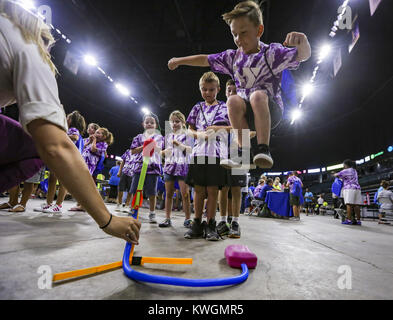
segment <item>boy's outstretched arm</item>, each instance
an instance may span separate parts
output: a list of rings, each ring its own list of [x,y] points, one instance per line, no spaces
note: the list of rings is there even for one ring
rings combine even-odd
[[[311,56],[311,48],[306,35],[303,33],[296,32],[292,32],[287,35],[286,39],[283,44],[285,46],[292,46],[297,47],[298,51],[297,58],[295,59],[299,62],[302,62],[308,60]]]
[[[170,70],[174,70],[178,67],[182,65],[192,66],[203,67],[209,67],[210,65],[208,61],[208,55],[193,55],[195,56],[190,56],[170,59],[168,63],[168,67]]]

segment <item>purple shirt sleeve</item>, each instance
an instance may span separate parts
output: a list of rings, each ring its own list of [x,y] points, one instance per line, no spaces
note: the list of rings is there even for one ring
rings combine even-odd
[[[233,62],[236,52],[236,50],[234,50],[230,49],[220,53],[209,55],[208,56],[208,61],[210,65],[212,71],[224,74],[233,75]]]
[[[199,109],[199,104],[196,104],[192,109],[186,121],[188,125],[192,125],[192,126],[196,127],[196,121],[198,114]]]
[[[141,135],[138,135],[138,136],[134,138],[130,147],[130,149],[134,149],[141,146],[142,145],[141,142]]]
[[[96,153],[101,155],[106,152],[107,148],[108,148],[108,144],[105,142],[98,142],[97,144],[96,142],[96,147],[97,151]]]
[[[337,177],[341,178],[342,179],[343,179],[348,176],[349,172],[349,169],[345,169],[343,170],[338,173],[337,172]]]
[[[298,68],[301,62],[296,61],[298,51],[296,47],[292,48],[285,47],[278,43],[271,43],[267,55],[268,61],[272,70],[274,74],[278,74],[285,70],[285,69],[294,70]]]

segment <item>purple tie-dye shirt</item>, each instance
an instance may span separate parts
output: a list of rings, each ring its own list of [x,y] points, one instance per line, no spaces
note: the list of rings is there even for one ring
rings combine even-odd
[[[294,175],[292,176],[290,176],[287,181],[289,185],[290,193],[293,193],[294,191],[294,183],[297,181],[299,181],[301,185],[302,184],[301,179]]]
[[[136,157],[136,155],[132,155],[130,149],[128,149],[121,157],[124,163],[122,171],[122,174],[132,177],[134,173],[134,161]]]
[[[259,197],[259,194],[264,185],[265,184],[259,184],[254,190],[253,194],[255,198]]]
[[[288,48],[278,43],[272,43],[270,46],[260,42],[260,52],[253,54],[245,54],[239,49],[235,50],[231,49],[225,51],[221,53],[209,55],[208,60],[212,71],[230,75],[235,82],[237,90],[237,95],[246,100],[249,101],[252,93],[258,90],[265,91],[270,97],[274,97],[279,106],[283,109],[283,103],[281,97],[280,86],[282,72],[286,69],[297,69],[301,63],[296,61],[297,53],[297,48]],[[264,53],[268,49],[266,56],[269,65],[275,76],[273,76],[265,62]]]
[[[207,127],[214,126],[230,126],[227,107],[225,103],[219,100],[217,105],[208,106],[205,102],[201,102],[195,105],[191,111],[187,119],[187,124],[194,126],[197,131],[205,131]],[[228,159],[228,135],[226,131],[217,132],[216,137],[208,140],[195,139],[192,154],[192,156],[204,156],[224,159]]]
[[[360,186],[358,182],[358,175],[356,170],[352,168],[347,168],[338,173],[337,172],[337,177],[343,180],[343,190],[346,189],[350,189],[361,190]]]
[[[80,134],[80,133],[78,129],[72,127],[71,129],[70,127],[67,133],[68,136],[77,135],[79,140]],[[72,142],[75,144],[77,144],[78,140]]]
[[[109,145],[105,142],[96,142],[96,152],[91,152],[92,144],[85,145],[84,148],[82,155],[86,163],[91,174],[93,174],[97,166],[97,165],[101,158],[105,153]]]
[[[183,150],[179,147],[174,145],[173,142],[174,140],[192,148],[194,142],[192,138],[188,136],[184,133],[179,134],[169,133],[165,138],[165,149],[171,148],[173,153],[169,156],[165,156],[165,164],[163,170],[165,174],[176,176],[180,176],[184,177],[187,176],[188,170],[188,166],[190,162],[190,154],[187,153],[186,150]]]
[[[134,138],[132,143],[130,149],[134,149],[143,146],[144,142],[148,139],[152,138],[156,143],[159,148],[163,149],[164,141],[164,137],[160,134],[155,134],[149,137],[144,134],[140,134]],[[162,170],[161,161],[161,157],[159,152],[154,152],[153,156],[150,159],[149,166],[148,164],[147,174],[151,174],[160,175]],[[133,173],[138,174],[141,172],[143,164],[143,158],[142,153],[136,154],[135,153]]]

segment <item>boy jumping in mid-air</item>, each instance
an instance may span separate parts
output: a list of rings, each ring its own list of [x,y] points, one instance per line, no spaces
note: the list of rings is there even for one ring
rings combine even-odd
[[[179,58],[172,58],[168,63],[169,70],[173,70],[182,65],[206,67],[210,66],[213,71],[230,75],[235,81],[237,89],[237,94],[230,97],[227,102],[230,121],[233,128],[238,131],[238,141],[240,154],[251,151],[254,164],[261,168],[272,168],[273,162],[269,148],[271,127],[281,119],[283,111],[280,86],[282,72],[286,69],[297,69],[301,62],[308,60],[311,55],[310,45],[305,34],[296,32],[292,32],[288,34],[283,44],[273,43],[269,45],[264,44],[260,40],[264,30],[262,13],[258,5],[252,1],[240,2],[231,12],[223,14],[223,18],[230,27],[237,50],[230,49],[218,54],[206,55],[197,55]],[[242,140],[242,129],[251,129],[254,125],[257,133],[257,144],[250,149],[249,144]],[[221,165],[230,168],[241,167],[240,159],[223,159]]]

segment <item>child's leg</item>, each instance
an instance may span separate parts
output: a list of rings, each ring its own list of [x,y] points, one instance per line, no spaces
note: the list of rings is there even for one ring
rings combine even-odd
[[[251,95],[250,100],[251,106],[253,110],[254,116],[255,125],[257,133],[257,146],[252,148],[254,157],[253,161],[255,165],[261,168],[271,168],[274,162],[270,154],[269,146],[270,142],[271,121],[271,117],[269,107],[269,101],[268,97],[266,93],[262,91],[256,91]]]
[[[13,207],[18,204],[19,190],[19,185],[16,186],[8,190],[9,196],[9,204]]]
[[[208,186],[207,189],[208,198],[207,205],[207,218],[208,222],[213,219],[214,221],[216,214],[217,205],[218,191],[218,187],[216,186]]]
[[[156,197],[155,195],[153,196],[149,196],[149,208],[151,213],[154,213],[155,212],[156,202]]]
[[[126,207],[130,206],[130,204],[133,194],[132,195],[129,191],[127,194],[125,206]]]
[[[231,187],[232,197],[232,215],[234,218],[238,218],[240,215],[241,204],[242,196],[241,192],[241,188],[240,186],[238,187]]]
[[[64,201],[65,197],[67,193],[67,191],[63,184],[60,183],[59,191],[56,203],[58,206],[62,206],[62,204]]]
[[[204,208],[204,202],[206,195],[206,191],[205,193],[206,187],[202,186],[195,186],[194,198],[194,202],[195,218],[197,219],[201,219],[202,217],[203,212]]]
[[[243,99],[237,95],[229,96],[228,102],[227,100],[228,113],[231,125],[232,125],[233,129],[237,130],[237,140],[240,147],[242,147],[242,129],[249,129],[246,119],[245,114],[246,116],[246,105]]]
[[[191,216],[190,207],[190,203],[189,188],[187,184],[184,181],[180,180],[179,181],[179,185],[182,197],[183,205],[183,210],[185,213],[185,217],[188,221],[189,220]]]
[[[359,205],[355,205],[354,207],[354,211],[356,215],[357,220],[359,221],[361,220],[360,211],[360,207]]]
[[[351,220],[352,206],[348,204],[347,205],[347,220]]]
[[[54,200],[56,190],[57,178],[54,172],[52,171],[51,170],[48,182],[47,200],[47,204],[50,205],[51,205]]]
[[[174,194],[174,181],[166,181],[165,183],[166,197],[165,202],[165,206],[166,218],[170,220],[172,208],[173,203],[172,199]]]
[[[229,187],[223,187],[219,192],[219,207],[221,219],[222,221],[226,221],[227,212],[228,204],[228,195]]]
[[[232,198],[228,198],[228,202],[227,215],[228,217],[232,217],[233,213],[232,207],[233,205]]]
[[[262,144],[269,145],[270,143],[271,120],[268,102],[269,101],[268,97],[266,93],[262,91],[256,91],[251,95],[250,99],[250,103],[252,107],[254,115],[255,121],[255,126],[257,134],[257,139],[258,145]]]
[[[119,191],[118,193],[117,204],[121,205],[122,204],[123,192],[124,191]]]
[[[26,208],[26,205],[33,191],[34,185],[35,184],[31,183],[24,182],[24,188],[22,193],[22,197],[20,203],[22,206]]]

